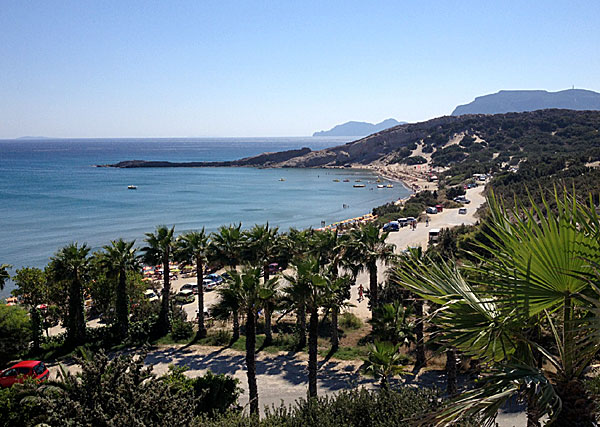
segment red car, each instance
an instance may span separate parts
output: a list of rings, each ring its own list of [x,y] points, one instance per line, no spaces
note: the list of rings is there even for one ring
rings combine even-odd
[[[39,361],[22,361],[18,363],[0,373],[0,387],[10,387],[15,383],[22,383],[25,377],[31,377],[41,381],[47,380],[49,376],[49,371],[43,362]]]

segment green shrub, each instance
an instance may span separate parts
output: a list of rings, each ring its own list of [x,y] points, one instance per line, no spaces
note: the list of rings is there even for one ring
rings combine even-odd
[[[191,322],[184,321],[180,319],[175,319],[172,324],[171,333],[172,338],[176,341],[182,341],[187,340],[192,338],[194,334],[193,323]]]
[[[258,420],[250,418],[242,413],[228,413],[214,420],[205,419],[197,420],[198,426],[215,427],[226,427],[254,425],[258,426],[301,427],[335,427],[340,426],[359,427],[386,427],[392,425],[411,425],[417,421],[423,419],[424,415],[439,407],[441,401],[437,392],[426,388],[419,388],[403,387],[397,390],[383,391],[370,391],[363,388],[340,392],[333,396],[324,396],[309,400],[299,399],[295,405],[289,406],[282,405],[275,408],[267,408],[265,416]],[[478,423],[466,421],[452,425],[467,427],[480,425]]]
[[[360,318],[353,314],[349,312],[344,312],[340,317],[338,322],[340,327],[343,329],[359,329],[362,327],[363,323]]]
[[[4,304],[0,304],[0,366],[12,360],[17,358],[28,349],[32,334],[31,323],[27,311],[19,306],[8,306]]]
[[[290,351],[294,351],[298,347],[299,343],[299,338],[297,334],[285,333],[279,333],[274,337],[273,341],[273,345],[282,349]]]

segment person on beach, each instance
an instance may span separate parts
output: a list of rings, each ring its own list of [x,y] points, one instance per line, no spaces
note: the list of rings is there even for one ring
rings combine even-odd
[[[363,295],[364,293],[364,289],[362,284],[360,284],[358,290],[359,297],[358,300],[359,303],[363,301],[364,297]]]

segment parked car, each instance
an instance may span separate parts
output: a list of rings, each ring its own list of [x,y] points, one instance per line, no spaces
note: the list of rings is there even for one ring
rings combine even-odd
[[[149,289],[144,292],[144,296],[150,301],[155,301],[159,299],[154,290],[150,289]]]
[[[220,284],[224,281],[223,277],[215,273],[213,273],[205,276],[205,278],[209,279],[217,283],[218,284]]]
[[[467,214],[467,209],[465,208],[459,208],[458,213],[462,215]]]
[[[400,227],[398,222],[396,221],[390,221],[390,222],[385,224],[383,227],[383,231],[386,232],[399,231],[399,229]]]
[[[397,221],[400,227],[404,227],[408,225],[408,219],[406,218],[399,218],[398,221]]]
[[[436,214],[438,213],[438,209],[435,207],[427,207],[426,212],[428,214]]]
[[[177,303],[182,304],[187,304],[191,303],[195,301],[195,298],[192,290],[190,289],[184,289],[186,290],[181,290],[175,295],[175,299]]]
[[[22,383],[25,378],[28,377],[34,378],[39,381],[46,381],[49,376],[49,371],[43,362],[39,361],[27,360],[29,361],[22,361],[1,372],[0,375],[0,387],[10,387],[16,383]]]
[[[204,278],[203,281],[203,288],[205,291],[209,291],[214,289],[217,285],[217,284],[215,281],[208,278]]]

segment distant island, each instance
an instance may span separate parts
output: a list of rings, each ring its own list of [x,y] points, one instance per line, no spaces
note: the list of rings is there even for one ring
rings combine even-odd
[[[392,127],[407,123],[405,122],[399,122],[392,118],[390,118],[376,124],[365,122],[350,121],[333,127],[332,129],[325,131],[314,132],[312,136],[314,137],[331,136],[353,136],[360,137],[369,135]]]
[[[43,136],[24,136],[16,138],[18,140],[42,140],[51,139],[51,138]]]
[[[550,92],[543,90],[503,90],[496,93],[478,97],[472,102],[468,104],[458,106],[452,113],[453,117],[466,114],[494,114],[514,112],[523,112],[554,108],[559,109],[582,110],[600,110],[600,93],[588,90],[576,89],[570,89],[556,92]]]

